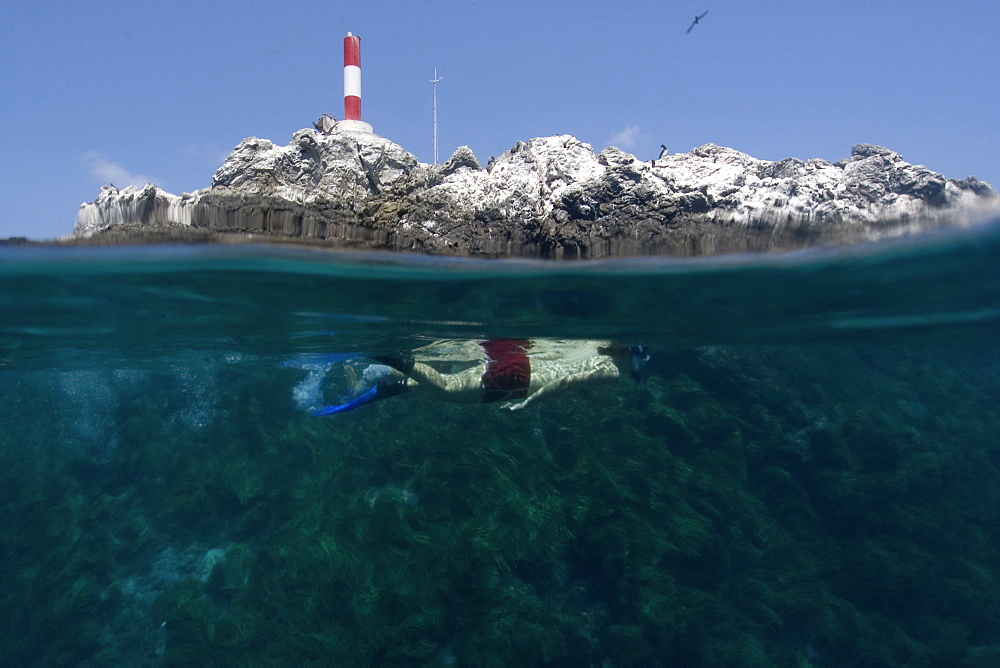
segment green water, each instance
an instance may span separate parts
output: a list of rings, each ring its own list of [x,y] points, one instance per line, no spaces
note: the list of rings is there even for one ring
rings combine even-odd
[[[590,264],[476,261],[389,255],[336,255],[266,248],[0,249],[0,665],[431,665],[699,666],[996,665],[1000,657],[1000,345],[1000,227],[839,251],[700,261],[642,259]],[[456,405],[417,391],[327,417],[311,417],[308,407],[344,395],[345,369],[378,355],[455,349],[496,337],[592,339],[647,345],[652,355],[642,377],[573,388],[517,412],[498,404]]]

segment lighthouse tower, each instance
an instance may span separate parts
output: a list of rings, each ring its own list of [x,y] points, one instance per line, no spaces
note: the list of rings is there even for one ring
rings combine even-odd
[[[342,130],[372,133],[373,129],[371,125],[361,120],[361,74],[360,37],[354,36],[349,31],[344,40],[344,120],[337,123],[337,129]]]

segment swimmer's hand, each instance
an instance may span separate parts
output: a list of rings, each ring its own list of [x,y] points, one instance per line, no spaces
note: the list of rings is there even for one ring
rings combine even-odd
[[[520,410],[527,406],[529,403],[528,399],[524,401],[515,403],[508,403],[503,406],[505,409],[513,411]]]

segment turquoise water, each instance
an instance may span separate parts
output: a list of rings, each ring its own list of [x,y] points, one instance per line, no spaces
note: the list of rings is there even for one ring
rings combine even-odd
[[[839,250],[697,260],[646,258],[590,263],[485,261],[405,255],[328,253],[267,246],[0,249],[0,567],[0,661],[5,665],[995,665],[1000,657],[1000,410],[1000,221],[970,230]],[[640,378],[580,385],[515,412],[499,404],[454,404],[414,391],[337,415],[312,417],[308,409],[350,396],[353,377],[376,355],[425,357],[444,372],[466,368],[479,340],[529,338],[540,349],[552,341],[587,339],[646,345],[652,355]]]

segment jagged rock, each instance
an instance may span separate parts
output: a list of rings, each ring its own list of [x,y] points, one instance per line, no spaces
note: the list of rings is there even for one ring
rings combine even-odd
[[[468,146],[462,146],[455,151],[445,164],[442,170],[443,175],[450,175],[462,168],[466,168],[478,171],[482,169],[476,157],[472,151]]]
[[[310,203],[319,200],[348,199],[364,199],[407,175],[417,164],[416,158],[391,141],[369,133],[331,131],[327,134],[307,129],[295,133],[290,144],[280,147],[265,139],[247,138],[237,146],[214,176],[212,190],[225,189],[246,194],[281,197],[291,202]]]
[[[973,178],[955,181],[903,160],[898,153],[868,143],[855,146],[849,159],[833,163],[818,159],[762,161],[735,150],[710,144],[645,163],[613,146],[595,154],[591,147],[566,134],[519,142],[483,170],[469,147],[460,147],[443,166],[423,165],[398,145],[375,134],[327,128],[296,131],[287,147],[254,137],[242,141],[216,173],[211,187],[179,198],[156,188],[103,189],[94,203],[82,205],[73,234],[80,238],[124,228],[179,228],[309,240],[341,246],[496,256],[597,257],[660,253],[695,255],[729,252],[788,250],[816,244],[848,244],[971,221],[969,212],[998,202],[992,187]]]

